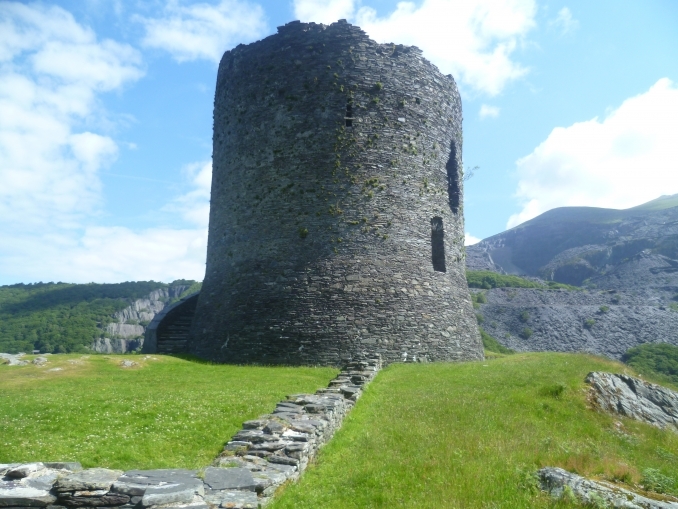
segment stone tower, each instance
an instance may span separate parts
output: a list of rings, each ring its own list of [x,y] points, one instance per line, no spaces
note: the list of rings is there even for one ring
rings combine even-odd
[[[385,362],[482,359],[483,350],[465,278],[462,191],[462,104],[453,76],[444,76],[413,47],[375,43],[359,28],[342,21],[329,25],[293,22],[279,28],[277,34],[224,53],[219,67],[214,108],[213,175],[206,274],[190,333],[188,350],[195,355],[223,362],[241,362],[338,365],[361,351],[379,352]]]

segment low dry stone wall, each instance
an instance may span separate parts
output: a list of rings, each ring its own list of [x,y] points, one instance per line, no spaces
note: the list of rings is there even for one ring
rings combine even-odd
[[[228,441],[222,453],[211,466],[200,471],[178,469],[120,471],[101,468],[82,469],[79,463],[52,463],[0,464],[0,509],[34,508],[67,509],[91,507],[126,509],[205,509],[217,507],[234,509],[259,508],[269,503],[278,487],[289,481],[296,481],[323,444],[330,440],[360,396],[366,384],[373,379],[381,367],[381,357],[365,356],[353,361],[332,380],[327,388],[321,389],[314,394],[295,394],[277,404],[272,413],[244,423],[242,429]]]

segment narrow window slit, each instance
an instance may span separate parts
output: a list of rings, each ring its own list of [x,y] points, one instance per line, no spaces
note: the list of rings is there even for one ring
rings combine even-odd
[[[347,128],[348,127],[352,127],[353,117],[353,109],[352,111],[353,103],[351,99],[347,100],[346,109],[346,114],[345,119]]]
[[[432,251],[431,258],[434,271],[442,272],[446,272],[445,250],[444,241],[444,236],[443,221],[442,217],[436,216],[431,219],[431,245]]]
[[[459,165],[457,158],[457,152],[456,145],[453,141],[452,143],[448,160],[446,166],[448,185],[448,190],[449,206],[453,213],[458,214],[459,212],[461,197],[461,187]]]

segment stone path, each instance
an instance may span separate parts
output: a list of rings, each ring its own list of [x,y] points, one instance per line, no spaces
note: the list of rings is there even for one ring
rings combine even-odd
[[[319,448],[331,438],[362,393],[364,386],[373,379],[381,367],[380,356],[366,356],[349,364],[327,387],[312,394],[295,394],[278,403],[272,413],[244,423],[242,429],[228,441],[222,453],[211,466],[201,471],[177,469],[119,471],[100,468],[82,469],[79,463],[48,463],[0,464],[0,508],[35,508],[64,509],[92,507],[126,509],[206,509],[216,507],[235,509],[255,509],[269,503],[278,487],[289,481],[296,481],[315,456]]]

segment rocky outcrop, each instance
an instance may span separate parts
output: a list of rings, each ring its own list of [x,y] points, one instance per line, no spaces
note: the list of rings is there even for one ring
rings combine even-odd
[[[126,353],[140,350],[143,345],[143,338],[137,338],[129,340],[117,338],[113,339],[105,338],[97,338],[92,343],[90,347],[91,350],[97,353],[104,353],[108,354],[113,353]]]
[[[585,381],[590,384],[590,401],[598,408],[603,411],[617,414],[654,425],[662,429],[668,429],[678,432],[678,393],[662,386],[646,382],[637,378],[626,375],[601,372],[590,372]]]
[[[189,287],[185,285],[178,285],[159,289],[153,291],[147,296],[141,299],[136,300],[126,308],[113,314],[114,321],[121,324],[132,322],[146,323],[150,322],[157,313],[163,310],[167,303],[172,300],[179,298]]]
[[[177,285],[152,291],[148,296],[134,301],[126,308],[113,314],[113,322],[107,324],[104,328],[104,336],[93,341],[90,348],[97,353],[124,353],[141,350],[143,346],[146,326],[153,321],[154,317],[165,309],[169,303],[178,298],[190,287],[186,285]]]
[[[145,331],[145,327],[141,325],[115,322],[106,325],[105,331],[106,335],[112,338],[130,339],[134,338],[143,337]],[[149,312],[144,314],[150,314]]]
[[[629,509],[678,509],[678,500],[669,500],[668,497],[662,497],[666,500],[656,500],[636,493],[613,484],[602,481],[594,481],[569,472],[559,468],[547,467],[540,469],[537,473],[541,488],[555,498],[575,498],[583,504],[588,504],[592,507],[609,507]]]
[[[499,288],[474,292],[483,293],[486,303],[480,305],[476,311],[483,329],[503,345],[517,351],[552,351],[587,352],[618,359],[630,348],[649,342],[664,342],[678,345],[678,313],[662,303],[651,291],[626,292],[593,290],[579,291],[508,288]]]
[[[27,365],[29,361],[22,360],[22,357],[26,355],[23,353],[16,354],[0,353],[0,364],[6,364],[10,366],[20,366]]]
[[[341,426],[345,417],[361,395],[364,387],[374,378],[381,367],[381,358],[377,356],[360,356],[349,363],[327,387],[312,394],[296,394],[279,403],[272,413],[244,423],[242,429],[228,441],[221,455],[205,470],[202,480],[196,470],[173,469],[120,471],[98,468],[82,470],[78,463],[52,463],[0,464],[0,508],[59,507],[63,508],[176,509],[207,509],[216,507],[236,509],[256,509],[269,503],[277,489],[285,482],[297,480],[322,445],[328,441]]]

